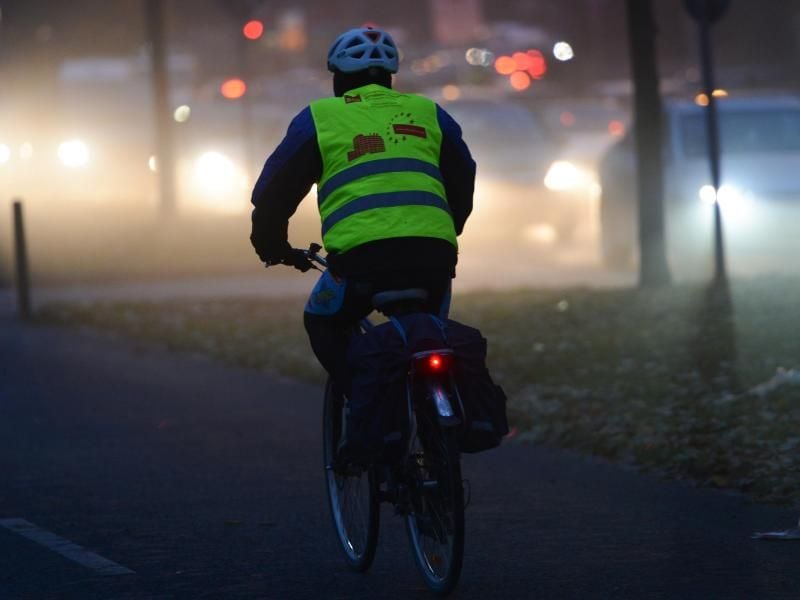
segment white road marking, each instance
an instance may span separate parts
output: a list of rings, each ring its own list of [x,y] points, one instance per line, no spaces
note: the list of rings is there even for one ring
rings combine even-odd
[[[24,519],[16,518],[0,519],[0,526],[31,540],[81,565],[91,569],[102,575],[117,575],[134,574],[135,572],[125,567],[120,565],[50,532],[42,529]]]

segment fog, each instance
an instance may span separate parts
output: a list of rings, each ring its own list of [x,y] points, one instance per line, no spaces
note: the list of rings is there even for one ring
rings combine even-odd
[[[432,97],[458,120],[478,166],[474,211],[460,241],[459,290],[546,285],[628,285],[636,282],[638,248],[632,104],[623,3],[614,1],[510,2],[495,6],[479,0],[418,0],[413,11],[367,7],[366,3],[165,2],[163,18],[174,181],[174,209],[165,211],[161,191],[150,44],[141,3],[43,2],[0,2],[0,76],[4,82],[0,109],[0,273],[7,284],[13,262],[9,201],[22,199],[34,281],[38,286],[95,286],[109,282],[219,281],[220,288],[265,279],[274,289],[299,290],[299,275],[286,269],[264,272],[249,244],[250,191],[264,161],[279,142],[291,118],[312,100],[333,93],[323,57],[338,32],[367,21],[389,29],[404,54],[394,87]],[[770,14],[736,2],[714,31],[722,119],[723,185],[719,192],[730,271],[737,277],[798,270],[799,237],[790,225],[797,220],[800,183],[793,173],[800,162],[800,34],[800,10],[792,2],[775,2]],[[684,13],[659,3],[659,64],[666,122],[664,158],[668,256],[676,279],[705,280],[711,275],[713,236],[708,168],[696,118],[702,112],[694,23]],[[320,237],[314,189],[291,221],[290,243],[303,248]],[[242,27],[253,19],[264,25],[248,32]],[[237,97],[237,79],[245,81],[244,95]]]

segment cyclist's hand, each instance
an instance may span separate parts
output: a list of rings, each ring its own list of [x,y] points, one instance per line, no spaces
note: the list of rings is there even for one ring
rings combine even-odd
[[[304,273],[313,268],[313,265],[306,256],[305,251],[297,249],[293,249],[282,259],[282,263],[293,267]]]

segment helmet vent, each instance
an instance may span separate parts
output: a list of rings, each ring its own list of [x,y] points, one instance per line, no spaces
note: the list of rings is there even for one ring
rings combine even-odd
[[[358,38],[354,38],[349,41],[349,43],[344,47],[347,49],[357,46],[362,43],[361,40],[357,39]]]
[[[365,36],[369,38],[373,43],[377,43],[381,36],[380,32],[376,31],[365,31]]]
[[[370,58],[375,59],[381,59],[382,57],[380,51],[376,48],[374,48],[370,54]]]

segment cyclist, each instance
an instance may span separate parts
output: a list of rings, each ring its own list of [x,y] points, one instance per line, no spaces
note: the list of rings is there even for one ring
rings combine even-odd
[[[262,262],[289,264],[304,272],[312,267],[303,253],[292,249],[287,240],[288,221],[313,184],[317,184],[317,198],[329,267],[316,284],[305,307],[304,322],[315,355],[343,393],[350,387],[346,353],[351,328],[371,311],[372,294],[391,289],[422,288],[429,291],[428,310],[446,315],[457,258],[457,240],[472,209],[475,165],[456,122],[440,106],[423,96],[400,93],[392,89],[392,75],[398,71],[399,51],[388,33],[374,27],[352,29],[339,36],[329,49],[327,67],[333,74],[334,97],[314,101],[294,118],[284,139],[268,159],[254,188],[251,241]]]

